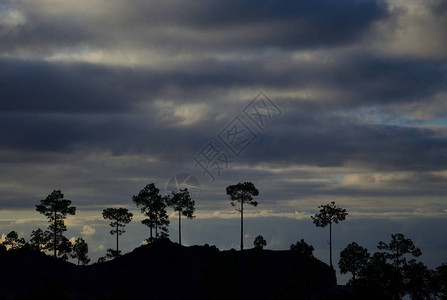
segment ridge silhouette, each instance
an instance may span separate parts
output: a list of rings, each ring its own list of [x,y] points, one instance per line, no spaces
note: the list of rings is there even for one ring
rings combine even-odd
[[[251,299],[286,298],[314,298],[323,294],[336,284],[335,274],[328,265],[315,258],[303,256],[292,250],[277,251],[248,249],[244,251],[229,250],[221,251],[214,246],[205,245],[185,247],[163,238],[150,244],[141,246],[111,261],[85,266],[80,266],[54,258],[26,247],[12,251],[3,251],[0,255],[0,299],[24,298],[29,299],[119,299],[210,299],[247,298]]]

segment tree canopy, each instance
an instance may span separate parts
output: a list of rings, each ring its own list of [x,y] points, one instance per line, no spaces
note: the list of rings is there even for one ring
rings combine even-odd
[[[169,218],[167,214],[167,199],[161,196],[158,189],[154,183],[150,183],[141,190],[138,195],[135,195],[131,198],[136,205],[147,218],[141,221],[142,223],[150,228],[150,236],[148,240],[150,242],[152,242],[154,238],[153,235],[153,230],[155,230],[155,238],[162,237],[167,237],[168,235]]]
[[[116,234],[116,250],[119,254],[119,245],[118,247],[119,239],[119,235],[123,234],[125,225],[131,222],[133,215],[127,208],[108,208],[104,209],[102,214],[104,219],[108,219],[111,220],[110,226],[113,228],[110,232],[112,235]]]
[[[316,215],[312,216],[311,217],[316,226],[321,227],[325,227],[330,224],[334,223],[338,224],[341,221],[345,220],[348,214],[345,209],[340,208],[335,205],[335,202],[331,202],[330,204],[322,205],[318,207],[321,210]]]
[[[403,233],[391,234],[391,242],[387,243],[380,241],[378,245],[378,249],[383,251],[385,257],[393,262],[396,268],[398,268],[406,264],[407,261],[405,255],[409,254],[415,257],[419,257],[422,253],[420,249],[416,247],[411,239],[407,238],[406,239]]]
[[[262,250],[267,244],[266,240],[264,239],[262,235],[258,235],[255,239],[254,241],[254,245],[255,249]]]
[[[228,186],[226,189],[226,193],[230,196],[231,201],[230,203],[234,208],[238,203],[242,205],[246,203],[252,205],[256,207],[258,204],[258,202],[253,200],[253,196],[258,196],[260,192],[256,188],[252,182],[243,182],[245,183],[240,183],[233,185]]]
[[[301,239],[301,240],[295,243],[290,245],[290,250],[295,251],[301,255],[304,256],[309,257],[313,257],[314,246],[308,244],[303,240],[305,239]]]
[[[351,242],[340,254],[340,259],[339,264],[340,272],[343,274],[350,272],[352,275],[352,281],[355,281],[356,278],[360,273],[367,265],[370,259],[370,255],[367,249],[359,245],[355,242]]]
[[[60,190],[54,190],[51,194],[46,197],[46,199],[42,200],[40,205],[36,205],[36,210],[47,217],[49,222],[50,222],[49,229],[52,234],[50,241],[48,241],[48,247],[53,249],[54,257],[58,256],[65,256],[66,254],[64,251],[68,248],[61,244],[66,243],[63,236],[63,232],[67,230],[63,220],[69,215],[75,215],[76,211],[76,207],[71,206],[71,201],[63,198],[65,197]]]
[[[74,245],[73,243],[72,253],[71,257],[77,259],[78,265],[81,263],[84,265],[89,264],[90,260],[87,255],[88,253],[88,246],[84,239],[80,238],[76,238]]]
[[[17,249],[22,247],[25,245],[25,241],[24,238],[20,238],[17,232],[16,231],[12,231],[7,234],[3,243],[1,244],[6,247],[7,247],[11,250]]]
[[[195,218],[194,214],[195,208],[195,201],[191,199],[189,192],[187,188],[179,190],[181,191],[177,192],[173,192],[167,199],[167,204],[179,213],[179,244],[181,244],[181,215],[185,216],[187,219],[191,219]]]
[[[47,245],[49,241],[51,238],[51,234],[49,231],[45,231],[45,232],[39,228],[36,230],[32,231],[31,236],[30,242],[30,246],[34,249],[40,251],[47,249]]]
[[[321,227],[326,227],[328,224],[330,229],[329,232],[330,242],[329,240],[330,250],[330,266],[333,267],[332,258],[332,222],[337,224],[341,221],[345,220],[348,214],[345,209],[336,206],[334,201],[329,204],[321,205],[318,208],[320,209],[319,213],[318,213],[311,217],[316,226]]]
[[[245,183],[240,183],[233,185],[231,185],[226,188],[226,192],[230,197],[230,204],[234,207],[239,203],[241,208],[235,209],[240,212],[241,216],[241,238],[240,247],[242,251],[244,246],[243,241],[243,219],[244,205],[245,203],[256,207],[258,204],[258,202],[253,200],[253,197],[259,195],[259,192],[256,188],[252,182],[243,182]]]

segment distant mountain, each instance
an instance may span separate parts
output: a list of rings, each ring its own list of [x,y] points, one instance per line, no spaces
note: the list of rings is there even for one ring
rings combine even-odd
[[[79,266],[59,260],[41,253],[27,249],[22,249],[0,253],[0,299],[183,299],[326,299],[326,295],[336,284],[335,274],[329,266],[314,258],[303,257],[293,251],[250,250],[238,251],[234,250],[222,251],[213,246],[181,246],[166,239],[136,248],[135,250],[111,261],[85,266]]]

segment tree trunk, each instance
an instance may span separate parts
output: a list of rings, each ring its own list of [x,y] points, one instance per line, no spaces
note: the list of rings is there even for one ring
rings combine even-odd
[[[118,229],[118,223],[117,221],[116,230],[116,235],[117,233],[116,240],[116,248],[117,252],[116,254],[118,257],[118,249],[119,251],[118,245],[118,241],[119,237],[118,239],[119,234]]]
[[[332,257],[332,231],[331,227],[332,223],[331,222],[329,223],[330,229],[330,266],[333,270]]]
[[[240,246],[242,252],[243,249],[243,200],[241,200],[241,242]]]
[[[179,243],[181,246],[181,211],[179,211]]]

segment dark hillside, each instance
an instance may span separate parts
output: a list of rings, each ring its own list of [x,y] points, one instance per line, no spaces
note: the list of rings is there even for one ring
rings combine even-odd
[[[112,261],[88,266],[78,266],[60,261],[40,253],[24,249],[14,251],[2,252],[0,258],[1,299],[39,298],[52,299],[194,299],[200,298],[217,299],[239,298],[260,299],[282,298],[317,299],[324,295],[326,291],[335,285],[335,276],[327,265],[314,258],[305,258],[292,251],[246,250],[242,251],[219,251],[215,246],[200,246],[184,247],[165,239],[148,245],[142,246],[127,254]]]

